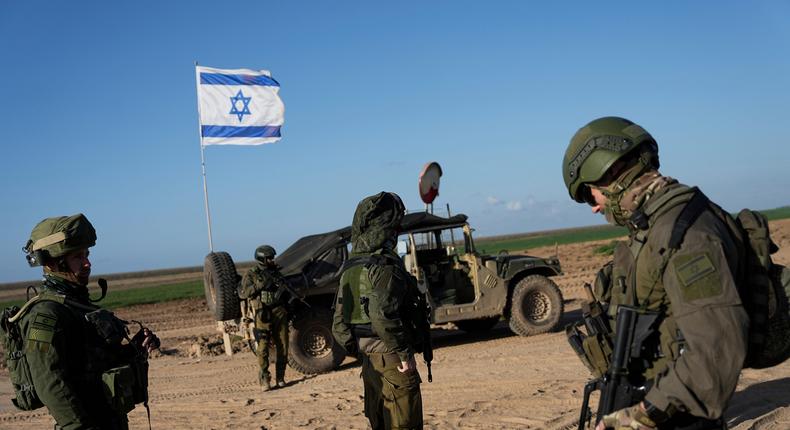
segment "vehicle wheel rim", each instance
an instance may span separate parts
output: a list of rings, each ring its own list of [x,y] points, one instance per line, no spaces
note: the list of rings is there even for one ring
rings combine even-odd
[[[535,323],[540,323],[546,321],[551,313],[551,301],[547,295],[537,291],[532,291],[525,297],[523,309],[526,319]]]
[[[321,327],[314,327],[307,332],[303,337],[302,344],[302,350],[309,356],[313,358],[322,358],[331,354],[332,348],[331,342],[327,336],[326,330]]]

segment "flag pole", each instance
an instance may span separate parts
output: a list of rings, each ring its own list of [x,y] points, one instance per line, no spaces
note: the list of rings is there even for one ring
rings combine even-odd
[[[200,75],[197,68],[199,64],[195,60],[196,86],[196,92],[198,115],[198,124],[199,138],[201,157],[201,167],[203,183],[205,210],[207,219],[209,247],[211,253],[213,250],[213,245],[211,223],[211,218],[210,214],[207,187],[205,160],[203,140],[200,117],[201,118],[199,94]]]

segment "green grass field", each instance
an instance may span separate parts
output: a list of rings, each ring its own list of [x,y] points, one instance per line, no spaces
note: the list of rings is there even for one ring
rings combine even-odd
[[[203,282],[200,280],[190,282],[133,289],[121,290],[113,292],[111,288],[104,299],[97,303],[104,308],[113,309],[142,304],[155,303],[188,298],[200,297],[204,295]],[[0,302],[0,310],[13,305],[20,306],[24,303],[24,299],[6,302]],[[98,291],[91,290],[91,295],[94,299],[98,297]]]
[[[790,206],[783,207],[772,209],[759,211],[762,213],[770,220],[773,220],[790,218]]]
[[[627,230],[624,228],[611,226],[596,226],[562,231],[551,234],[526,235],[521,238],[517,237],[498,240],[483,239],[476,241],[476,247],[478,252],[488,254],[495,254],[504,250],[510,252],[519,251],[558,244],[559,245],[582,242],[611,239],[623,236],[627,234]]]
[[[609,226],[596,226],[562,230],[546,233],[533,233],[496,238],[481,238],[476,241],[477,252],[489,254],[495,254],[502,251],[515,252],[539,247],[619,238],[627,234],[625,228]],[[106,298],[99,303],[105,308],[119,308],[133,305],[162,302],[180,299],[200,297],[204,294],[202,279],[189,282],[116,291],[110,290]],[[790,205],[778,208],[760,211],[770,220],[790,218]],[[612,244],[607,244],[595,249],[596,253],[610,254],[613,248]],[[12,305],[21,305],[23,300],[0,302],[0,310]],[[98,293],[94,290],[91,296],[96,297]]]

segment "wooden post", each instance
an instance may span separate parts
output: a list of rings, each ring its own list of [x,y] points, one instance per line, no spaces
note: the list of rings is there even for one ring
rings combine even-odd
[[[233,355],[232,345],[230,335],[227,331],[227,327],[224,321],[217,321],[218,326],[217,329],[222,333],[223,337],[223,341],[226,355],[231,356]]]

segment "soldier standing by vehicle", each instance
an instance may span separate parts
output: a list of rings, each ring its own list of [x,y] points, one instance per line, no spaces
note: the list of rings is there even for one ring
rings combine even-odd
[[[374,430],[385,429],[417,429],[423,426],[420,377],[416,368],[415,353],[420,351],[422,333],[416,328],[425,317],[416,305],[418,292],[416,284],[405,269],[401,260],[393,250],[396,244],[397,234],[405,210],[401,199],[394,193],[382,192],[362,200],[357,206],[352,225],[352,256],[346,264],[340,281],[333,322],[333,333],[336,339],[350,354],[362,356],[365,414]]]
[[[239,293],[239,297],[247,300],[249,308],[254,316],[254,335],[257,342],[256,354],[260,368],[259,375],[259,382],[265,392],[272,388],[269,370],[269,343],[273,342],[276,352],[275,375],[276,387],[285,387],[284,377],[287,363],[288,349],[288,313],[286,305],[290,299],[286,282],[274,261],[276,253],[274,248],[268,245],[262,245],[256,249],[254,258],[258,263],[246,273],[241,282]]]
[[[95,229],[83,214],[44,219],[35,226],[24,249],[30,266],[43,265],[44,278],[40,293],[19,310],[12,308],[3,312],[2,329],[6,348],[18,349],[9,367],[16,394],[14,405],[28,411],[45,405],[56,422],[55,429],[128,429],[127,414],[138,403],[147,403],[147,353],[159,347],[159,340],[150,330],[143,328],[130,339],[125,321],[91,303],[87,286],[91,269],[88,249],[96,244]],[[107,285],[101,280],[103,298]]]
[[[593,213],[602,213],[610,223],[629,228],[629,241],[617,244],[613,262],[602,269],[596,282],[595,295],[598,300],[608,304],[608,313],[612,320],[622,311],[633,309],[639,314],[653,313],[655,319],[642,341],[641,359],[626,363],[629,378],[638,393],[642,385],[645,392],[642,400],[599,418],[597,429],[726,429],[722,415],[734,391],[747,351],[749,320],[735,285],[744,261],[738,245],[742,240],[731,226],[729,216],[699,191],[660,174],[657,143],[650,134],[637,124],[623,118],[607,117],[594,120],[575,133],[563,159],[563,176],[572,200],[591,205]]]

